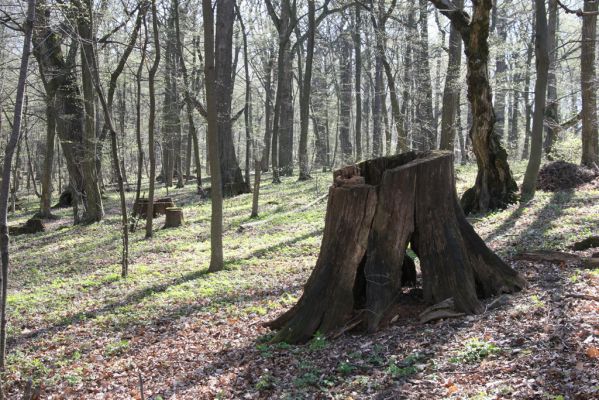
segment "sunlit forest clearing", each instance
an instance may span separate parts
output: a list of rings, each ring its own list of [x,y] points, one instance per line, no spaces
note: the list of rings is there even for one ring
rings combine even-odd
[[[599,0],[5,0],[0,5],[0,400],[81,399],[345,399],[591,400],[599,398],[599,120],[597,67]]]
[[[224,227],[225,271],[207,275],[209,256],[209,203],[198,199],[192,188],[170,190],[169,194],[183,207],[187,222],[182,228],[157,230],[153,241],[146,241],[140,229],[131,235],[131,267],[128,279],[120,279],[118,218],[116,192],[108,191],[106,220],[90,226],[71,226],[68,209],[59,212],[63,218],[48,225],[47,232],[14,238],[14,265],[8,300],[10,313],[8,366],[5,379],[17,383],[31,378],[43,382],[45,393],[82,398],[139,398],[139,375],[148,398],[176,398],[309,397],[364,397],[394,393],[407,398],[459,396],[480,399],[498,397],[554,398],[560,394],[587,399],[597,394],[596,364],[587,354],[593,347],[584,340],[596,334],[597,310],[589,301],[568,295],[596,293],[599,271],[563,264],[512,261],[512,265],[525,275],[531,287],[481,315],[420,326],[417,314],[425,307],[411,287],[404,290],[411,305],[386,329],[375,335],[352,334],[331,340],[319,335],[305,345],[268,345],[270,330],[261,326],[295,303],[316,261],[322,233],[326,199],[303,211],[296,211],[327,191],[331,174],[316,173],[313,180],[298,184],[294,178],[283,179],[282,185],[265,184],[262,188],[263,219],[272,218],[269,223],[239,231],[239,225],[249,222],[250,194],[225,201]],[[587,236],[599,223],[598,187],[569,192],[539,193],[533,202],[471,220],[492,249],[508,260],[520,251],[543,248],[561,249]],[[458,167],[458,191],[463,191],[475,177],[475,167]],[[29,202],[10,224],[24,220],[35,205]],[[521,178],[523,164],[514,164],[515,176]],[[20,385],[8,387],[9,394]]]

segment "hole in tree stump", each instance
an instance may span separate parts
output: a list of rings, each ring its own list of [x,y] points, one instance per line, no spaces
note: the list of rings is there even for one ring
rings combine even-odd
[[[453,169],[453,155],[448,152],[410,152],[394,156],[380,158],[345,167],[333,173],[334,182],[329,191],[325,227],[318,261],[304,288],[303,296],[292,308],[267,325],[278,331],[273,341],[300,343],[308,340],[318,331],[326,335],[341,331],[350,326],[359,326],[371,332],[377,330],[390,318],[402,293],[402,284],[415,281],[415,265],[406,256],[408,245],[418,257],[422,276],[422,292],[425,303],[435,304],[452,297],[456,311],[467,313],[481,313],[484,307],[478,299],[506,292],[512,292],[525,287],[525,280],[490,250],[467,221],[457,199]]]

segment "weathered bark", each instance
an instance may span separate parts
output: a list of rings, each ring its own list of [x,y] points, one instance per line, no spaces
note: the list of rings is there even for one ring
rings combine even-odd
[[[477,161],[478,170],[475,186],[466,191],[461,200],[462,207],[467,214],[471,212],[483,212],[494,209],[503,208],[516,200],[515,194],[517,186],[512,176],[507,160],[507,153],[500,143],[500,138],[494,130],[495,118],[492,101],[492,91],[488,77],[489,48],[488,43],[490,11],[492,7],[492,0],[480,0],[474,3],[473,13],[472,17],[444,0],[430,0],[442,13],[448,17],[460,32],[464,44],[467,61],[468,98],[471,104],[473,121],[470,132],[473,148]]]
[[[531,140],[530,158],[526,170],[521,190],[523,200],[528,200],[534,196],[536,190],[537,178],[539,171],[542,155],[543,146],[542,137],[543,133],[547,91],[547,86],[549,65],[548,36],[547,17],[545,7],[545,0],[536,0],[536,34],[535,47],[536,61],[535,102]]]
[[[2,181],[0,185],[0,250],[1,262],[0,287],[0,373],[4,372],[5,368],[6,342],[6,320],[7,294],[8,288],[9,253],[9,240],[7,214],[8,212],[8,201],[11,176],[12,160],[13,154],[21,133],[21,122],[26,80],[30,54],[33,26],[35,19],[35,0],[28,0],[27,15],[25,22],[23,25],[24,37],[14,108],[12,129],[5,150],[2,172]]]
[[[443,96],[443,104],[441,120],[441,126],[440,149],[445,150],[453,151],[454,147],[456,128],[455,124],[456,120],[456,115],[459,110],[459,100],[461,87],[460,82],[461,55],[462,51],[462,41],[458,29],[452,24],[450,29],[448,59],[447,71]],[[458,0],[454,3],[459,9],[463,9],[463,0]]]
[[[599,8],[599,2],[595,0],[584,0],[584,11],[590,14],[583,16],[582,31],[581,56],[581,70],[580,74],[581,78],[582,104],[582,153],[581,164],[592,167],[599,164],[599,124],[597,116],[597,94],[596,53],[597,19],[597,12]]]
[[[426,303],[435,303],[453,297],[457,312],[478,313],[485,310],[479,299],[506,292],[513,292],[525,286],[525,280],[491,251],[468,223],[459,205],[456,195],[451,152],[412,152],[395,156],[376,159],[343,168],[334,173],[334,183],[330,190],[321,250],[316,266],[306,284],[303,295],[295,306],[267,325],[279,330],[273,340],[294,343],[307,341],[318,331],[324,334],[334,333],[348,325],[359,325],[373,332],[389,321],[401,289],[406,247],[409,243],[420,259],[424,298]]]

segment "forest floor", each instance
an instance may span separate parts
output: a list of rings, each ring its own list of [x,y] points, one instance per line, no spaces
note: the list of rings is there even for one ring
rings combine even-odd
[[[306,345],[266,344],[272,332],[262,326],[295,303],[317,259],[323,226],[326,200],[302,211],[288,213],[325,194],[332,178],[328,174],[315,174],[315,179],[298,184],[295,178],[284,178],[281,186],[265,182],[261,189],[261,218],[272,218],[269,222],[240,231],[238,226],[249,221],[251,194],[225,201],[225,271],[208,275],[210,203],[198,200],[192,185],[169,192],[183,208],[187,224],[178,229],[157,229],[152,240],[145,240],[142,228],[131,235],[130,277],[120,279],[120,223],[116,193],[108,193],[106,220],[90,226],[72,226],[71,210],[60,210],[61,219],[48,223],[45,233],[11,238],[12,265],[8,299],[9,320],[8,367],[1,379],[9,398],[16,398],[30,378],[42,385],[42,398],[113,399],[140,399],[140,381],[147,399],[261,398],[412,399],[468,398],[473,399],[590,399],[599,397],[599,302],[572,297],[572,293],[598,296],[599,270],[580,269],[570,265],[514,261],[514,255],[522,250],[545,249],[565,250],[573,242],[599,232],[599,190],[590,188],[570,192],[538,193],[534,201],[471,219],[477,231],[495,251],[526,277],[530,287],[507,298],[501,306],[482,314],[421,325],[416,315],[425,307],[415,300],[392,325],[371,336],[352,332],[334,340],[318,335]],[[474,182],[475,166],[457,167],[459,192]],[[32,197],[27,209],[11,217],[11,226],[24,221],[36,210]],[[517,177],[520,181],[524,165],[514,164]],[[163,225],[163,216],[154,222],[157,228]]]

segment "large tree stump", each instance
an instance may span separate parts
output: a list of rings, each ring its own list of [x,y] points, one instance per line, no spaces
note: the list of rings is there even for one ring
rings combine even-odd
[[[448,152],[411,152],[389,157],[379,158],[343,168],[334,173],[334,184],[330,189],[323,237],[318,261],[304,289],[303,295],[295,306],[268,325],[279,330],[274,340],[294,343],[308,341],[317,330],[325,334],[351,326],[360,325],[369,331],[377,330],[388,317],[401,292],[402,281],[413,280],[411,276],[403,277],[404,271],[413,273],[413,265],[406,255],[408,244],[419,257],[422,274],[424,301],[432,305],[452,297],[457,312],[479,313],[484,310],[479,298],[520,290],[525,284],[525,280],[489,249],[467,221],[457,199],[453,170],[453,155]]]

